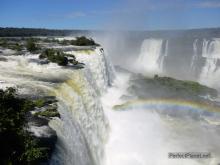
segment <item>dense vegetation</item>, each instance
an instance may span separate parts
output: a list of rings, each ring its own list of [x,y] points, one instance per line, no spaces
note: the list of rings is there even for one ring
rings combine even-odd
[[[177,80],[173,78],[167,77],[160,77],[157,75],[154,76],[154,79],[151,80],[147,79],[147,81],[151,81],[151,83],[154,83],[160,85],[166,86],[166,87],[174,89],[176,91],[181,92],[185,92],[191,95],[206,95],[208,94],[214,97],[217,97],[217,92],[216,90],[200,84],[197,82],[189,81]]]
[[[178,80],[173,78],[167,77],[160,77],[157,75],[154,76],[154,78],[145,77],[141,75],[136,75],[134,79],[130,82],[132,83],[130,88],[129,89],[130,92],[135,94],[136,95],[140,98],[145,98],[143,99],[150,98],[169,98],[182,99],[200,101],[204,101],[203,97],[200,96],[206,96],[208,95],[212,97],[217,97],[218,93],[217,90],[208,87],[200,84],[196,82],[190,81]]]
[[[182,30],[172,30],[152,31],[132,31],[124,32],[124,34],[128,34],[129,32],[129,35],[135,37],[142,38],[151,37],[156,38],[179,37],[194,38],[215,37],[220,37],[220,28],[205,28],[203,29]],[[84,35],[88,34],[92,32],[97,34],[102,33],[104,32],[102,31],[98,31],[78,30],[57,30],[47,29],[27,28],[0,28],[0,37],[16,37],[20,36],[22,37],[27,36],[25,37],[40,36],[58,36],[79,35]]]
[[[60,44],[64,45],[68,45],[83,46],[99,46],[99,44],[97,44],[94,40],[90,38],[86,38],[85,36],[80,36],[82,37],[76,37],[76,39],[74,40],[64,40],[59,42]]]
[[[46,59],[51,62],[56,63],[61,66],[65,66],[69,64],[67,63],[70,63],[74,65],[78,64],[78,60],[77,62],[76,59],[74,55],[72,55],[66,54],[58,50],[51,49],[47,49],[45,50],[40,54],[39,58],[42,59]],[[68,59],[68,57],[70,58],[72,59]]]
[[[16,90],[12,88],[8,88],[8,89],[4,91],[0,89],[0,149],[1,147],[0,154],[0,164],[5,165],[29,165],[36,164],[40,161],[47,158],[47,148],[39,147],[37,139],[29,135],[27,131],[26,132],[24,128],[27,122],[26,119],[26,114],[35,107],[32,101],[26,99],[20,98],[16,95]]]
[[[76,40],[72,40],[71,43],[71,45],[84,46],[94,46],[92,45],[98,46],[97,42],[96,44],[94,40],[90,38],[91,39],[89,39],[84,36],[80,36],[82,37],[77,37]]]

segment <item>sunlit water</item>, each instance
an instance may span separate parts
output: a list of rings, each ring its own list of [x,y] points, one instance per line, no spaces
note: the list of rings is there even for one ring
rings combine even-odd
[[[110,125],[110,137],[106,147],[106,155],[105,160],[106,165],[180,165],[194,165],[205,164],[216,165],[220,160],[219,156],[220,154],[220,144],[218,143],[220,136],[220,125],[219,121],[220,117],[219,115],[207,116],[200,112],[190,113],[195,109],[192,107],[176,106],[172,105],[168,106],[160,107],[156,105],[138,106],[134,103],[128,107],[121,110],[119,109],[115,110],[112,106],[120,104],[124,101],[119,97],[127,93],[125,90],[129,80],[129,75],[120,74],[116,80],[114,85],[102,99],[105,109],[105,113],[108,118]],[[167,155],[171,152],[210,152],[213,158],[207,159],[186,159],[182,160],[178,159],[169,159]],[[205,120],[206,118],[212,120],[209,123]]]
[[[127,90],[129,86],[129,80],[133,76],[129,73],[118,72],[114,81],[114,70],[105,54],[97,50],[90,51],[68,52],[75,55],[78,61],[85,63],[85,68],[80,70],[60,67],[55,64],[44,65],[40,65],[33,61],[37,60],[38,56],[31,55],[23,57],[7,56],[8,62],[0,61],[0,85],[2,89],[11,86],[18,87],[21,94],[50,95],[54,95],[59,99],[58,108],[61,115],[61,119],[54,119],[49,125],[56,130],[58,137],[57,145],[50,164],[81,165],[190,165],[208,164],[215,165],[220,162],[220,121],[219,114],[213,113],[205,113],[198,108],[191,106],[168,104],[160,106],[154,103],[145,102],[139,106],[135,102],[126,107],[114,109],[113,106],[125,103],[126,101],[137,100],[136,96],[130,96]],[[143,72],[162,73],[165,66],[164,61],[167,57],[167,44],[165,44],[165,52],[161,52],[163,40],[149,40],[143,41],[142,50],[137,60],[138,68],[143,70]],[[216,60],[218,52],[219,40],[215,40],[210,43],[205,45],[203,53],[212,57],[205,59],[205,63],[201,70],[200,81],[204,81],[211,86],[215,86],[218,79],[218,69]],[[168,152],[210,152],[213,157],[209,159],[187,159],[181,160],[168,158]],[[191,69],[195,69],[197,54],[195,54],[190,63]],[[196,42],[194,46],[194,51],[197,52]],[[208,75],[209,81],[205,81]]]

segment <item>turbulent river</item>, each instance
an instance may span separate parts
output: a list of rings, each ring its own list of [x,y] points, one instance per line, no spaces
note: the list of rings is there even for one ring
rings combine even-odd
[[[9,86],[15,86],[22,95],[32,96],[37,95],[47,95],[56,96],[58,100],[58,110],[61,115],[61,119],[55,118],[50,122],[50,126],[56,131],[58,138],[55,151],[51,160],[51,165],[159,165],[163,164],[168,165],[195,165],[204,164],[217,165],[220,161],[220,115],[216,112],[209,112],[207,107],[200,107],[197,103],[177,100],[164,100],[160,98],[155,98],[150,100],[138,99],[137,95],[131,94],[128,89],[131,85],[132,73],[122,69],[115,70],[105,53],[98,46],[95,50],[77,51],[68,51],[65,53],[74,54],[78,61],[85,63],[85,68],[61,67],[51,63],[43,65],[39,64],[38,55],[27,54],[24,56],[16,56],[8,55],[4,57],[8,60],[0,61],[0,84],[1,88],[5,88]],[[195,40],[192,46],[195,53],[189,59],[187,65],[192,71],[199,72],[197,80],[213,87],[219,88],[216,84],[218,76],[218,59],[220,49],[219,44],[219,39],[215,39],[211,41],[201,41]],[[135,72],[141,72],[144,74],[154,73],[173,75],[173,72],[168,74],[169,68],[169,41],[154,39],[146,39],[143,43],[140,53],[133,67]],[[206,159],[169,159],[167,155],[171,152],[206,152],[211,154],[211,157]],[[203,66],[197,65],[199,60],[203,60]],[[204,80],[209,79],[212,83]]]

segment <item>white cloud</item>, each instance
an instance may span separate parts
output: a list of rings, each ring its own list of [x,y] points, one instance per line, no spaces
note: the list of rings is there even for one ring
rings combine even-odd
[[[202,2],[197,4],[196,6],[202,8],[220,8],[220,2],[218,1],[205,1],[207,2]]]
[[[65,16],[66,18],[73,19],[81,17],[85,17],[87,14],[83,12],[72,12],[74,13],[70,13]]]

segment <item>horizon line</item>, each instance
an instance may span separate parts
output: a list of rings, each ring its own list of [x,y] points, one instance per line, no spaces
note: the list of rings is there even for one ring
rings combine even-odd
[[[214,27],[200,27],[190,28],[174,29],[176,28],[172,29],[173,28],[169,29],[145,29],[147,30],[141,29],[136,29],[138,30],[130,29],[78,29],[62,28],[55,28],[39,27],[17,27],[11,26],[13,27],[7,26],[0,26],[0,28],[6,28],[4,29],[8,28],[23,29],[35,29],[54,30],[71,31],[113,31],[118,32],[116,31],[123,32],[148,32],[165,31],[181,31],[198,30],[215,29],[220,29],[220,26]]]

